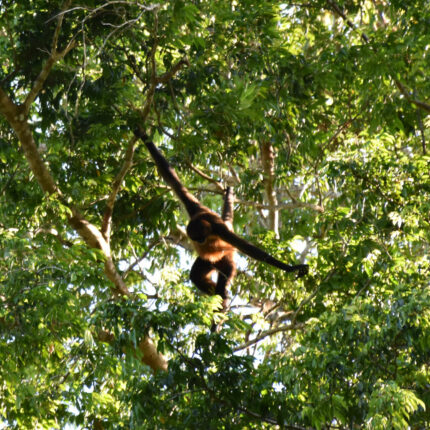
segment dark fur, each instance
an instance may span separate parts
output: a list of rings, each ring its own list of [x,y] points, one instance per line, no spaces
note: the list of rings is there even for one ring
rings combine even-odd
[[[288,272],[298,271],[298,278],[308,274],[308,266],[303,264],[297,265],[288,265],[278,260],[259,248],[236,235],[232,230],[234,196],[231,187],[227,188],[224,200],[223,213],[221,217],[200,203],[182,184],[176,173],[153,143],[142,129],[137,129],[134,134],[143,141],[151,154],[157,166],[159,173],[167,183],[175,192],[184,205],[190,217],[190,221],[187,227],[187,232],[199,256],[194,263],[191,269],[190,278],[195,285],[202,291],[210,295],[217,294],[223,298],[223,309],[227,307],[228,297],[227,287],[235,275],[236,269],[233,257],[236,249],[253,258]],[[218,279],[216,284],[211,278],[214,271],[218,271]]]

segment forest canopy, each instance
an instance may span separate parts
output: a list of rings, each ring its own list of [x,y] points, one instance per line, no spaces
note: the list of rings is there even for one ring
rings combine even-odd
[[[0,12],[0,429],[273,429],[425,429],[430,427],[430,182],[429,133],[430,119],[430,5],[429,1],[335,0],[295,2],[254,0],[87,1],[2,0]],[[308,276],[300,278],[243,256],[237,256],[238,273],[230,288],[231,304],[226,314],[220,313],[220,297],[201,294],[189,279],[190,266],[195,256],[185,230],[188,220],[184,209],[159,174],[147,149],[132,133],[141,126],[159,147],[186,186],[203,204],[220,214],[225,188],[235,188],[234,232],[288,264],[305,263],[311,267]],[[212,321],[222,322],[219,332],[210,332]]]

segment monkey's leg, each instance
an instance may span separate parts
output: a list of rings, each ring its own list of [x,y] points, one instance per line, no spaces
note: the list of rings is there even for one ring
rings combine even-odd
[[[224,312],[227,309],[229,296],[227,288],[230,283],[234,277],[236,273],[236,267],[233,259],[233,255],[227,255],[220,260],[214,264],[215,268],[219,271],[217,283],[215,289],[215,293],[221,296],[223,300],[223,308]]]
[[[203,292],[210,295],[214,295],[216,291],[216,284],[212,281],[211,276],[215,269],[213,265],[208,261],[198,257],[195,261],[191,269],[190,274],[190,278],[193,283]]]
[[[229,296],[227,288],[231,281],[234,277],[236,272],[236,267],[233,258],[233,254],[229,254],[214,264],[218,272],[218,276],[217,283],[215,289],[215,293],[221,296],[222,300],[222,312],[226,312],[229,304]],[[224,320],[222,320],[217,323],[213,322],[211,328],[211,332],[219,332],[223,324]]]

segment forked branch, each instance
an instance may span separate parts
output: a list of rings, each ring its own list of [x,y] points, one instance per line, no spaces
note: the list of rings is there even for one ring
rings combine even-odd
[[[32,104],[42,89],[45,82],[55,64],[64,57],[65,57],[70,50],[77,44],[73,37],[64,49],[60,52],[57,50],[58,40],[62,25],[64,16],[64,14],[60,14],[57,19],[57,24],[51,45],[51,52],[41,71],[36,79],[23,104],[23,110],[26,116],[27,115]],[[64,10],[67,9],[70,4],[70,0],[68,0],[65,5]]]
[[[158,46],[158,19],[157,12],[155,9],[154,14],[153,44],[149,58],[149,63],[151,72],[150,83],[146,96],[146,100],[143,108],[138,110],[140,116],[143,123],[145,123],[153,103],[153,99],[157,85],[168,83],[171,78],[181,69],[183,65],[189,65],[189,61],[186,57],[182,59],[177,63],[171,69],[160,76],[157,76],[157,70],[155,57]]]

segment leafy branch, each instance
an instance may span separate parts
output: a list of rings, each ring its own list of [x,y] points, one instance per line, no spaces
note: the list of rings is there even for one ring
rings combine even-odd
[[[75,45],[73,37],[64,50],[60,52],[57,51],[57,44],[63,21],[64,12],[57,17],[57,26],[52,41],[50,55],[25,99],[24,103],[18,105],[14,103],[2,88],[0,88],[0,112],[6,119],[20,141],[29,166],[44,193],[58,196],[58,198],[65,206],[69,207],[70,213],[68,217],[69,224],[73,227],[90,248],[96,248],[102,251],[105,261],[105,273],[107,277],[114,285],[113,292],[115,296],[124,296],[131,297],[132,295],[123,279],[116,269],[111,253],[109,242],[106,238],[110,230],[110,217],[108,212],[113,209],[113,204],[121,182],[130,166],[135,141],[131,141],[126,155],[126,159],[122,169],[117,177],[117,181],[111,193],[103,232],[85,218],[75,206],[69,203],[60,190],[47,166],[42,159],[35,143],[33,133],[30,127],[28,115],[31,105],[41,91],[48,76],[54,65],[66,55]],[[145,337],[139,346],[143,354],[143,361],[151,366],[155,370],[167,370],[167,363],[165,359],[157,350],[150,337]]]

